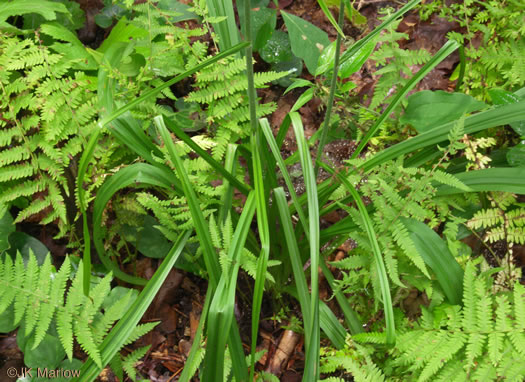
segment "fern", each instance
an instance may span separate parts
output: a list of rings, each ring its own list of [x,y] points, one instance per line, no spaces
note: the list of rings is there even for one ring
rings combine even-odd
[[[362,179],[359,188],[364,197],[369,199],[373,207],[371,215],[378,241],[382,251],[387,273],[396,288],[408,288],[412,286],[431,295],[435,286],[426,265],[411,239],[409,233],[399,218],[408,217],[425,223],[434,228],[450,219],[451,207],[448,202],[435,197],[436,184],[449,184],[462,189],[468,189],[458,179],[436,168],[427,170],[423,168],[404,168],[402,159],[375,168],[367,175],[366,179]],[[360,289],[372,286],[377,310],[380,299],[380,291],[374,261],[370,260],[371,247],[362,218],[357,210],[341,203],[337,204],[346,211],[357,226],[349,235],[357,244],[357,248],[351,252],[347,258],[332,264],[346,271],[343,275],[343,279],[337,282],[338,290],[343,290],[348,293],[361,293]],[[332,198],[340,198],[346,196],[337,189]],[[357,182],[351,175],[349,182]]]
[[[232,265],[227,253],[233,238],[233,227],[230,214],[226,219],[224,223],[216,223],[214,215],[211,215],[209,221],[209,229],[213,244],[218,252],[220,265],[226,273],[231,265]],[[255,279],[257,266],[257,259],[254,254],[245,248],[244,248],[241,256],[239,260],[241,268],[250,276]],[[275,280],[269,271],[267,271],[265,279],[271,283],[275,283]],[[279,265],[281,262],[277,260],[268,260],[268,267]]]
[[[421,14],[428,18],[432,12],[437,12],[442,17],[450,21],[458,22],[465,32],[461,34],[454,32],[449,32],[449,38],[457,40],[466,47],[467,67],[465,71],[464,83],[467,92],[484,99],[489,99],[488,90],[494,88],[503,88],[509,90],[523,86],[525,82],[525,29],[523,21],[523,12],[525,8],[522,2],[513,0],[481,2],[467,0],[461,3],[451,3],[441,0],[437,0],[429,4],[423,5]],[[481,40],[481,44],[473,42]]]
[[[200,104],[207,105],[207,121],[217,144],[212,151],[215,159],[222,159],[228,143],[236,141],[249,135],[249,112],[246,92],[247,88],[247,81],[245,73],[245,63],[243,59],[225,58],[225,59],[217,65],[208,67],[196,75],[195,89],[184,99],[188,103],[195,102]],[[265,72],[255,74],[254,79],[255,87],[260,88],[287,75],[288,73]],[[273,103],[260,104],[257,109],[257,117],[260,118],[272,113],[277,106]]]
[[[95,93],[96,83],[83,72],[73,70],[76,60],[69,59],[41,43],[37,35],[33,39],[27,38],[23,40],[0,31],[0,113],[2,117],[0,121],[0,204],[7,204],[24,197],[29,201],[20,211],[15,222],[31,219],[47,224],[56,221],[60,229],[60,233],[64,234],[67,223],[71,223],[76,211],[72,188],[74,173],[71,169],[82,150],[93,127],[97,110]],[[53,47],[61,46],[57,42]]]
[[[73,276],[69,257],[67,257],[58,272],[54,271],[49,254],[39,268],[35,255],[31,251],[26,266],[19,252],[14,260],[8,255],[4,255],[0,260],[0,315],[9,309],[14,309],[14,325],[25,327],[24,337],[33,336],[32,349],[34,349],[42,342],[48,331],[52,322],[56,322],[58,336],[68,358],[72,361],[74,338],[99,367],[103,367],[99,347],[114,323],[121,318],[126,309],[132,301],[132,290],[109,306],[106,301],[111,291],[111,272],[92,287],[89,298],[83,294],[83,266],[81,260]],[[152,329],[158,323],[150,323],[136,327],[126,342],[131,343]],[[129,363],[125,371],[131,376]],[[67,289],[68,280],[71,280],[71,285]]]
[[[411,67],[424,64],[431,58],[430,53],[424,49],[414,50],[406,50],[400,48],[398,41],[402,39],[409,39],[406,33],[395,32],[401,20],[392,23],[384,33],[378,37],[378,42],[382,45],[369,57],[376,62],[376,65],[381,67],[373,74],[380,77],[374,89],[374,93],[369,108],[374,109],[383,104],[388,104],[390,97],[394,94],[396,89],[400,89],[412,75]],[[388,17],[390,13],[390,9],[385,9],[381,11]]]
[[[478,276],[475,264],[468,262],[465,270],[463,296],[463,307],[443,305],[431,311],[423,309],[423,316],[418,328],[407,331],[399,336],[394,349],[389,351],[390,370],[395,370],[396,375],[405,379],[421,381],[473,380],[478,381],[500,380],[521,381],[525,378],[525,366],[522,362],[525,356],[525,321],[523,317],[525,302],[525,288],[519,283],[514,284],[514,291],[495,295],[491,293],[492,279],[486,275]],[[366,333],[355,335],[353,339],[361,343],[386,344],[385,333]]]

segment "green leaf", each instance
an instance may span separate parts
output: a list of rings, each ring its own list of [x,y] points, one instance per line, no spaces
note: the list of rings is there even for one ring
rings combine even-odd
[[[276,30],[271,37],[262,48],[259,53],[261,57],[265,62],[270,63],[276,63],[286,61],[290,61],[293,57],[292,51],[289,38],[287,33],[279,30]]]
[[[314,88],[309,88],[301,94],[291,109],[290,112],[294,112],[298,111],[298,110],[312,99],[314,94]]]
[[[12,304],[10,308],[9,306],[4,312],[0,314],[0,333],[8,333],[12,331],[18,327],[20,325],[16,324],[15,325],[14,309]]]
[[[357,71],[359,71],[374,50],[376,43],[375,38],[364,45],[358,50],[351,55],[344,56],[344,60],[341,60],[338,73],[338,77],[343,78],[347,78]],[[320,75],[325,73],[331,69],[333,69],[335,56],[335,40],[323,51],[319,59],[318,67],[316,71],[316,75]]]
[[[344,60],[342,60],[339,68],[339,72],[338,76],[341,78],[347,78],[354,73],[360,70],[361,68],[372,53],[376,45],[375,39],[373,39],[368,42],[362,46],[362,48],[358,50],[354,53],[350,55],[345,56]]]
[[[65,358],[66,354],[59,339],[56,337],[49,334],[46,334],[44,338],[36,348],[32,350],[34,339],[34,335],[27,341],[23,350],[24,354],[24,362],[27,367],[38,368],[42,369],[46,368],[51,369],[56,369],[61,362]]]
[[[289,33],[292,51],[296,56],[303,59],[309,72],[313,75],[316,70],[319,57],[321,53],[330,43],[330,41],[326,33],[312,24],[296,16],[281,11],[284,20]]]
[[[119,19],[128,12],[123,8],[117,4],[111,4],[106,6],[99,11],[95,16],[95,23],[102,28],[109,28],[112,24],[114,19]]]
[[[454,177],[471,189],[471,192],[477,192],[496,191],[509,192],[525,195],[525,167],[517,167],[515,168],[491,168],[454,174]],[[466,192],[453,187],[445,185],[438,185],[436,196],[442,196]]]
[[[27,265],[30,255],[31,250],[36,258],[39,266],[43,264],[46,256],[49,252],[48,248],[39,240],[23,232],[13,232],[9,237],[9,242],[10,246],[9,253],[14,258],[18,250]]]
[[[499,89],[492,89],[488,91],[492,100],[495,105],[504,105],[519,102],[523,99],[519,97],[519,96],[513,93]],[[522,137],[525,137],[525,119],[517,122],[510,123],[511,128],[519,135]]]
[[[48,20],[55,20],[57,17],[57,13],[68,13],[68,11],[64,4],[45,0],[16,0],[18,1],[4,2],[0,5],[0,23],[12,16],[23,15],[32,13],[36,13]]]
[[[400,219],[410,233],[410,237],[419,254],[427,265],[431,268],[450,303],[454,305],[458,305],[462,303],[463,270],[450,252],[446,243],[429,227],[424,223],[408,218],[400,217]]]
[[[130,235],[135,238],[135,242],[133,243],[139,252],[148,257],[153,258],[164,258],[168,253],[171,246],[165,236],[154,226],[159,224],[157,220],[152,216],[146,215],[143,219],[141,227],[137,227],[125,225],[124,224],[123,231],[125,235]]]
[[[8,238],[11,233],[15,231],[15,224],[13,224],[13,219],[9,211],[5,208],[0,208],[0,253],[8,249],[10,246]]]
[[[334,61],[336,48],[336,41],[333,41],[322,51],[319,57],[315,74],[317,76],[323,74],[329,70],[334,65]]]
[[[427,131],[440,124],[456,120],[465,114],[480,110],[487,105],[466,94],[460,93],[448,93],[441,90],[435,91],[425,90],[411,95],[408,99],[408,105],[400,121],[411,125],[420,133]]]
[[[296,88],[303,87],[313,87],[314,85],[312,82],[304,79],[295,79],[290,86],[288,86],[283,94],[284,95],[288,93],[290,91]]]
[[[109,35],[103,42],[97,50],[99,52],[104,53],[115,43],[119,42],[123,42],[127,43],[134,39],[147,38],[149,35],[147,30],[139,28],[132,24],[128,22],[126,18],[122,17],[114,27]]]
[[[506,157],[509,164],[514,167],[525,167],[525,142],[522,142],[517,145],[513,147],[507,152]]]

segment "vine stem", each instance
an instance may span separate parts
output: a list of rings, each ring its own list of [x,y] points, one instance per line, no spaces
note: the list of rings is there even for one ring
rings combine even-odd
[[[330,90],[325,117],[317,150],[316,160],[321,162],[323,149],[326,143],[330,126],[330,120],[335,93],[337,82],[338,71],[340,62],[340,50],[342,37],[338,32],[336,40],[336,49],[335,54],[334,67],[331,81]],[[345,1],[341,0],[339,10],[338,25],[342,31],[344,20]],[[319,169],[319,165],[316,161],[314,172],[315,179],[317,177]]]

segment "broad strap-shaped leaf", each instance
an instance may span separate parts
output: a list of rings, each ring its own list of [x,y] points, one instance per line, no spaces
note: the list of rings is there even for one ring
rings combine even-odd
[[[451,253],[446,244],[433,230],[424,223],[412,219],[400,217],[401,221],[408,231],[411,240],[419,255],[423,260],[432,270],[449,301],[453,304],[461,304],[463,279],[463,271]]]

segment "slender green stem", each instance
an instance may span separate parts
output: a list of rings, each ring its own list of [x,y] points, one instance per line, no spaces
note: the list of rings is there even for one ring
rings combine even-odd
[[[251,29],[251,5],[249,0],[244,0],[245,21],[244,28],[244,40],[250,44],[245,48],[246,62],[246,66],[248,85],[249,111],[250,113],[250,123],[252,130],[252,134],[257,131],[256,102],[256,94],[254,82],[252,42]]]
[[[456,92],[461,90],[463,83],[465,73],[466,65],[465,53],[464,46],[462,45],[461,44],[458,50],[460,61],[460,70],[458,78],[455,89]]]
[[[322,152],[327,139],[330,126],[330,120],[337,83],[337,79],[340,59],[340,51],[342,36],[338,33],[336,40],[336,48],[333,73],[331,81],[330,90],[325,117],[317,152],[316,159],[320,161],[322,160]],[[340,1],[338,24],[342,31],[344,20],[344,15],[345,3],[344,1]],[[319,165],[316,163],[314,172],[317,179],[318,169],[319,171]]]

